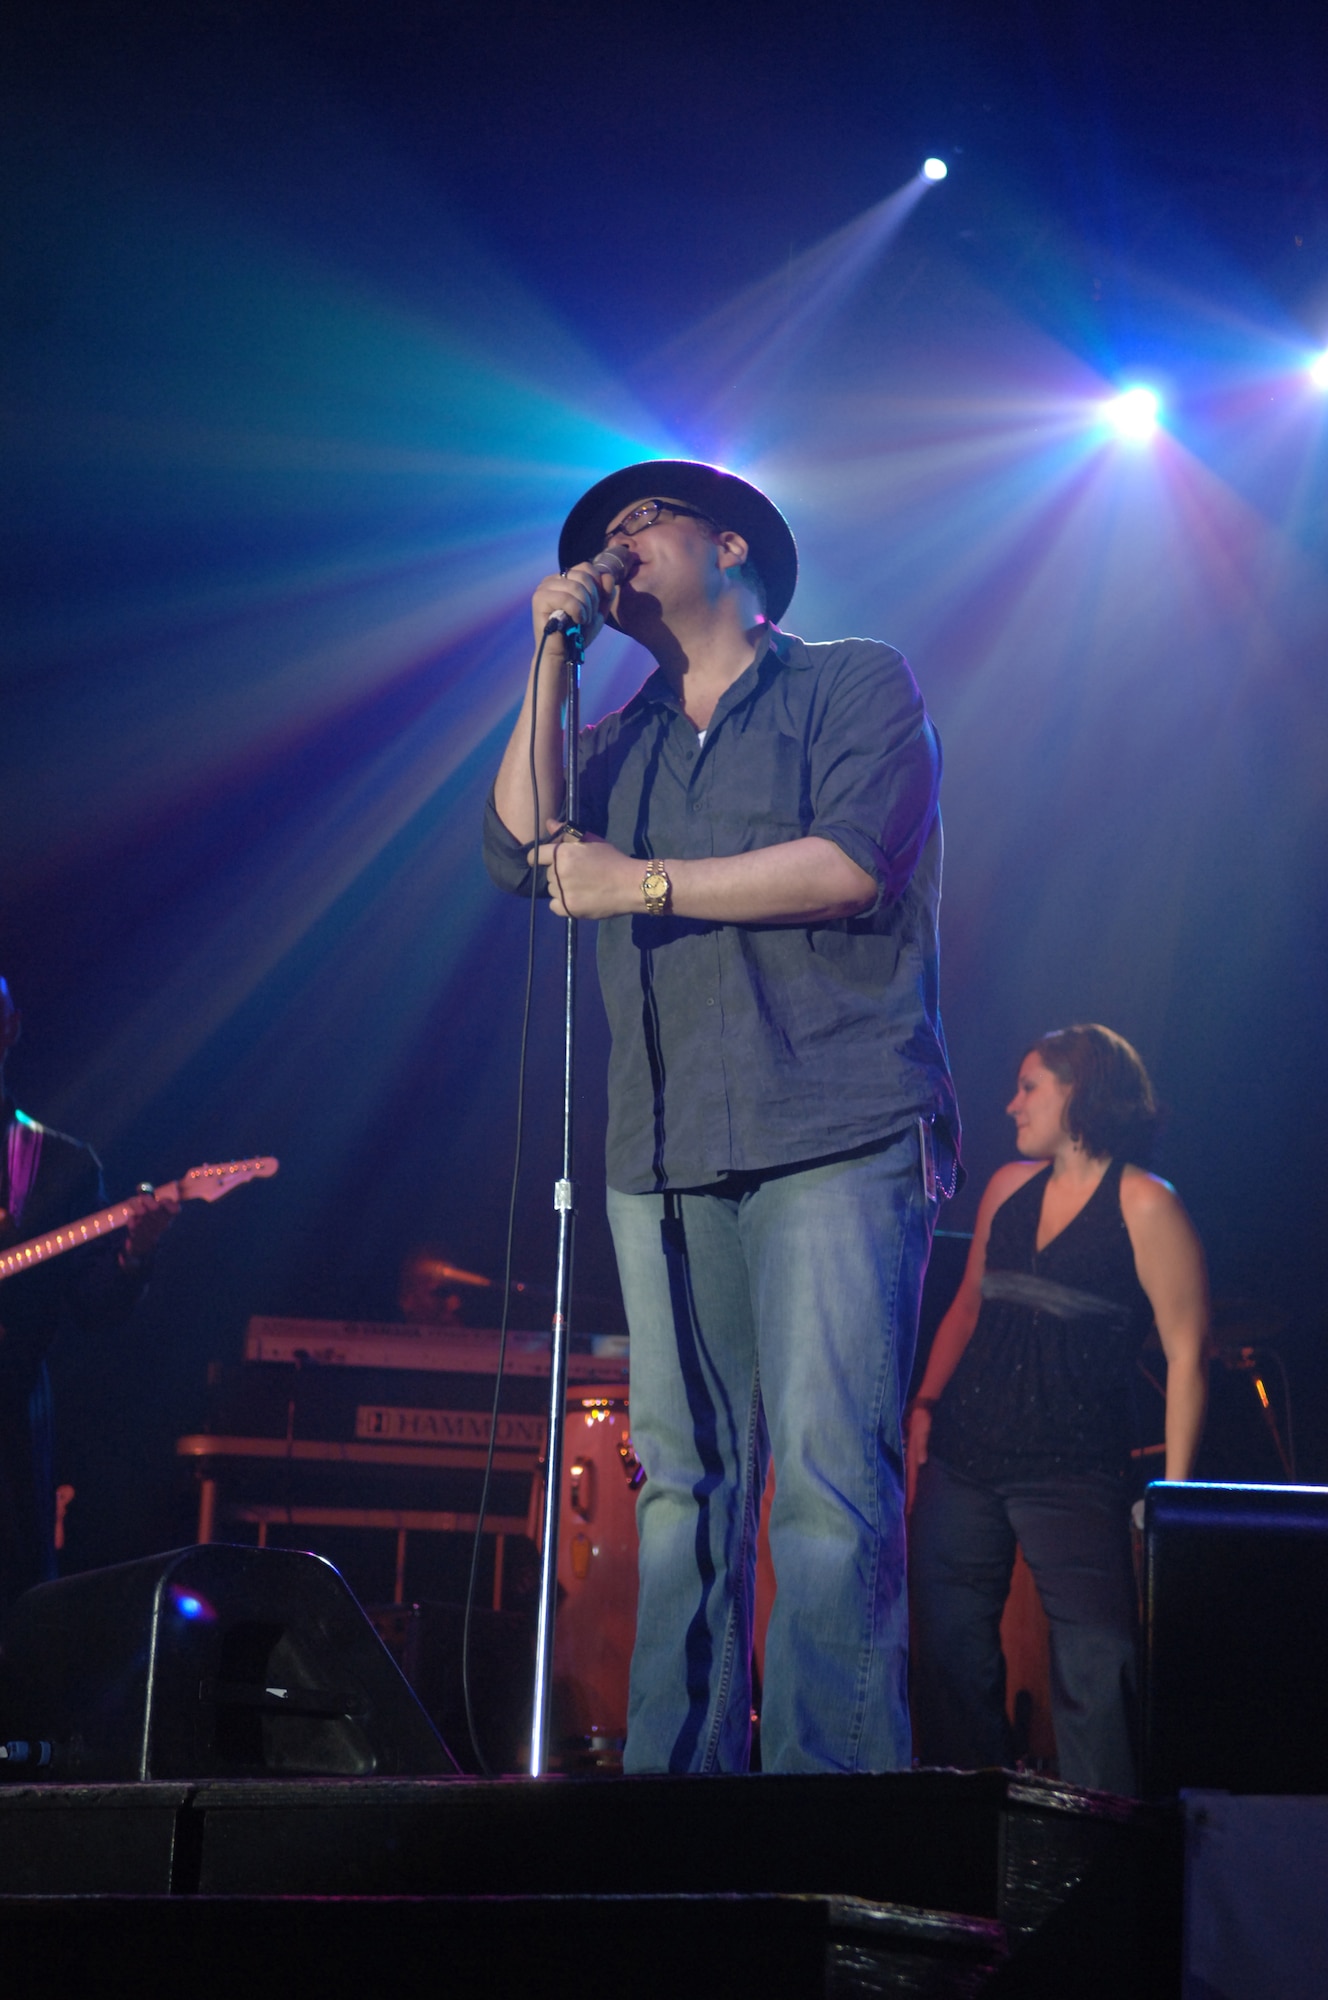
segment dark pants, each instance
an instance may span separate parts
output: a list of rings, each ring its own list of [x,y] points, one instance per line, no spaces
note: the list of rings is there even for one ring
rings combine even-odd
[[[921,1763],[971,1768],[1010,1763],[1012,1752],[999,1628],[1018,1543],[1024,1553],[1049,1621],[1051,1701],[1060,1776],[1068,1782],[1130,1796],[1137,1790],[1133,1746],[1137,1612],[1129,1544],[1127,1498],[1120,1482],[1106,1476],[1065,1474],[1052,1478],[984,1484],[960,1476],[933,1457],[921,1469],[910,1529],[914,1743]]]

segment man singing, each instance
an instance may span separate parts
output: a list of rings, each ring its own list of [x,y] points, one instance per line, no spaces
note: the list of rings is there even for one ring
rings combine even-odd
[[[777,1470],[770,1536],[778,1590],[767,1641],[760,1749],[767,1771],[883,1771],[909,1764],[902,1413],[937,1202],[956,1176],[958,1124],[938,1005],[939,745],[906,662],[892,647],[860,639],[810,645],[777,629],[797,582],[794,536],[773,502],[744,480],[702,463],[657,460],[628,467],[595,484],[570,512],[559,543],[562,572],[539,583],[532,604],[536,642],[560,613],[591,642],[608,617],[653,655],[657,668],[624,708],[583,733],[579,828],[561,832],[564,640],[549,636],[497,777],[485,830],[489,870],[504,888],[529,891],[532,860],[558,914],[599,920],[598,964],[611,1032],[607,1204],[631,1333],[631,1435],[647,1475],[639,1500],[640,1590],[625,1763],[628,1772],[743,1771],[750,1747],[752,1617],[758,1508],[771,1453]],[[594,565],[605,546],[620,552],[621,583]]]

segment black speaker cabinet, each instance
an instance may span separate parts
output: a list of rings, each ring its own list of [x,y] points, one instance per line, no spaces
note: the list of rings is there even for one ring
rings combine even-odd
[[[213,1544],[193,1547],[39,1586],[15,1602],[0,1649],[0,1739],[51,1744],[50,1769],[24,1769],[23,1775],[96,1781],[314,1775],[450,1775],[456,1764],[338,1572],[320,1556],[300,1552]]]
[[[1162,1798],[1186,1787],[1252,1793],[1328,1793],[1328,1488],[1158,1483],[1147,1488],[1145,1512],[1145,1643],[1143,1721],[1143,1782],[1146,1796]]]

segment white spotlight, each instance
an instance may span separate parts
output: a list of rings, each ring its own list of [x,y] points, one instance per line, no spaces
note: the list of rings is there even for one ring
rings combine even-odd
[[[1328,350],[1324,350],[1311,365],[1309,372],[1312,381],[1319,388],[1328,390]]]
[[[946,162],[938,157],[928,157],[922,164],[921,173],[924,178],[931,182],[939,182],[947,178],[948,170]]]
[[[1103,413],[1107,421],[1123,439],[1142,441],[1150,437],[1157,427],[1160,411],[1160,400],[1154,391],[1141,385],[1129,388],[1104,406]]]

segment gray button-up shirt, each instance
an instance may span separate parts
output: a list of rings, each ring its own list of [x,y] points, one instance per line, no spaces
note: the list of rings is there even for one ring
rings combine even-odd
[[[815,644],[771,630],[769,646],[723,695],[702,741],[659,670],[626,705],[582,734],[580,823],[631,855],[668,861],[737,854],[813,835],[831,840],[876,881],[878,901],[861,916],[810,925],[725,924],[643,913],[603,920],[598,931],[598,970],[612,1033],[606,1176],[623,1193],[704,1186],[730,1175],[815,1161],[882,1141],[920,1115],[942,1121],[951,1144],[958,1145],[958,1122],[939,1010],[937,920],[941,881],[940,748],[904,657],[888,645],[861,639]],[[500,822],[490,798],[485,833],[486,864],[500,887],[530,893],[525,850]]]

